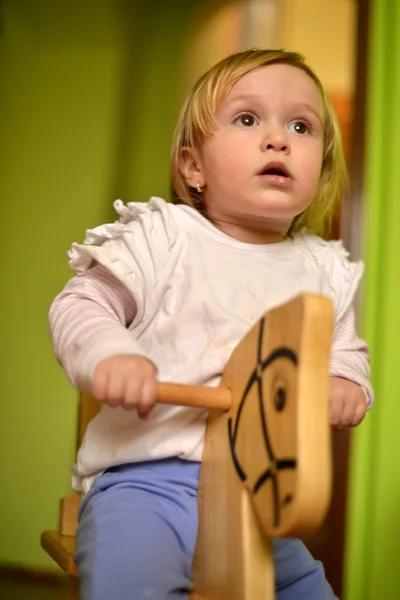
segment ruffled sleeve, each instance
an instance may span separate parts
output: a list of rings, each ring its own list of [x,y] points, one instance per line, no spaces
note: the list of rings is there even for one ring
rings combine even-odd
[[[69,265],[78,275],[82,275],[95,263],[100,264],[127,287],[135,297],[139,318],[146,309],[145,303],[151,303],[152,294],[146,294],[146,290],[153,291],[159,279],[169,252],[176,240],[178,232],[170,206],[162,198],[152,197],[147,204],[134,202],[124,205],[122,201],[118,199],[113,205],[120,218],[116,222],[104,224],[92,229],[87,230],[83,244],[73,243],[69,252]]]
[[[323,275],[322,288],[322,293],[330,297],[334,303],[336,314],[336,321],[340,321],[353,304],[364,272],[364,265],[362,261],[352,262],[349,258],[349,253],[340,240],[336,241],[326,241],[316,237],[313,237],[309,239],[309,247],[314,258],[321,270]]]
[[[368,410],[374,404],[374,393],[370,383],[370,362],[368,345],[362,338],[358,337],[355,324],[354,302],[365,267],[361,261],[355,262],[350,261],[348,252],[341,241],[325,241],[319,238],[313,237],[308,240],[312,254],[322,272],[322,293],[331,298],[334,304],[336,314],[330,365],[330,374],[348,379],[361,386],[365,393]]]
[[[54,300],[50,309],[49,322],[55,353],[72,383],[82,390],[89,390],[96,365],[102,360],[116,354],[145,354],[130,330],[156,309],[158,292],[157,283],[162,274],[171,246],[175,243],[177,231],[172,214],[167,204],[162,199],[154,198],[145,204],[131,203],[125,206],[120,200],[113,204],[120,217],[116,223],[102,225],[87,231],[84,244],[73,244],[69,254],[70,260],[69,264],[77,273]]]
[[[93,261],[103,256],[102,262],[114,263],[119,261],[124,262],[129,262],[121,256],[117,248],[120,241],[124,240],[125,244],[121,246],[124,250],[122,254],[131,253],[141,250],[140,246],[144,245],[146,250],[157,253],[162,254],[166,247],[173,243],[175,226],[168,204],[160,198],[152,197],[148,203],[130,202],[125,205],[121,200],[114,201],[113,207],[119,216],[118,220],[113,223],[107,223],[86,231],[86,235],[83,244],[73,243],[68,254],[70,260],[68,265],[79,273],[85,272],[91,265]],[[112,240],[116,244],[107,244]]]

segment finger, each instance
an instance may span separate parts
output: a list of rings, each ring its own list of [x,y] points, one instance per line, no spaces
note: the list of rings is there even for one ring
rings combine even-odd
[[[136,409],[139,403],[141,390],[140,389],[140,381],[136,375],[130,375],[127,379],[124,395],[122,401],[122,407],[129,410]]]
[[[348,427],[352,424],[355,413],[357,406],[351,399],[349,399],[345,402],[344,403],[342,413],[340,417],[340,425],[343,427]]]
[[[121,405],[124,395],[126,384],[126,378],[122,375],[118,373],[114,373],[109,377],[108,384],[107,393],[107,397],[106,402],[111,406],[116,406]]]
[[[335,427],[339,427],[341,424],[341,418],[343,407],[343,403],[342,399],[336,396],[334,399],[331,399],[330,410],[330,421],[331,425]]]
[[[153,408],[157,400],[157,380],[152,376],[145,379],[142,385],[139,403],[138,406],[138,413],[140,418],[147,418],[150,412]]]
[[[93,379],[91,392],[93,397],[97,400],[101,402],[105,402],[107,397],[108,379],[108,375],[107,371],[101,369],[99,370],[96,369]]]
[[[365,402],[358,404],[354,412],[353,418],[351,423],[350,425],[354,427],[360,424],[365,416],[366,412],[366,406]]]

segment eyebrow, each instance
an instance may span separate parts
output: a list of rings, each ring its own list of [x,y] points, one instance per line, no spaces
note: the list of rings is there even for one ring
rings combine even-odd
[[[301,102],[299,103],[296,102],[290,106],[291,109],[298,110],[306,110],[312,113],[321,121],[322,119],[321,114],[310,104]],[[255,94],[241,94],[230,99],[227,103],[229,105],[242,101],[253,101],[260,102],[260,96]]]
[[[240,94],[242,95],[235,96],[227,101],[227,104],[232,104],[239,101],[260,101],[260,96],[256,94]]]
[[[299,110],[304,109],[312,113],[320,120],[321,120],[321,115],[319,111],[315,109],[315,107],[307,103],[296,103],[293,107],[294,109],[298,109]]]

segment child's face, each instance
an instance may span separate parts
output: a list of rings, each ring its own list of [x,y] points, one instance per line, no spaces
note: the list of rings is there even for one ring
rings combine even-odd
[[[257,69],[243,76],[234,86],[218,111],[216,117],[217,124],[215,132],[205,140],[196,161],[199,172],[196,176],[204,188],[204,197],[208,216],[216,221],[220,220],[257,228],[264,228],[285,233],[294,217],[304,211],[313,199],[321,171],[323,147],[323,137],[320,94],[313,80],[303,70],[284,64],[275,64]]]

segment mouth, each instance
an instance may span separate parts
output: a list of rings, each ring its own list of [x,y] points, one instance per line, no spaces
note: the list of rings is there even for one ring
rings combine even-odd
[[[267,164],[263,168],[258,174],[260,176],[267,176],[287,179],[289,180],[293,179],[293,177],[289,170],[283,162],[272,161]]]

